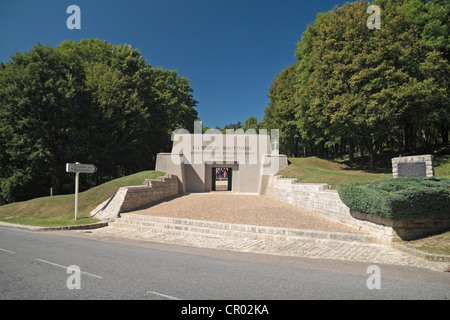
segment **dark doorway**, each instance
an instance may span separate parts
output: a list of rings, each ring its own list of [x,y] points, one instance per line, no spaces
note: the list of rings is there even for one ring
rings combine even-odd
[[[230,168],[221,168],[216,167],[212,168],[212,185],[211,190],[214,191],[231,191],[232,189],[232,169]]]

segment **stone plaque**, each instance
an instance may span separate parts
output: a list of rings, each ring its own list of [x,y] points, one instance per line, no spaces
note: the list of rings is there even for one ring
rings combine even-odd
[[[402,177],[434,177],[433,156],[430,154],[427,155],[420,155],[401,157],[392,158],[393,178]]]
[[[405,162],[401,163],[398,163],[398,177],[425,177],[427,176],[426,171],[426,163],[424,162]]]

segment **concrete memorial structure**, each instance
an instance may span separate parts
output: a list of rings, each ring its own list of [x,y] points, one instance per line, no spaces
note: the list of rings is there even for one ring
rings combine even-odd
[[[277,149],[278,141],[272,132],[272,138],[262,129],[258,135],[254,130],[243,133],[229,133],[223,134],[216,130],[207,130],[204,134],[196,127],[198,133],[191,134],[185,130],[180,130],[174,133],[172,137],[173,145],[171,153],[158,153],[155,169],[170,174],[176,175],[178,179],[179,193],[202,192],[225,190],[241,193],[249,193],[262,194],[267,183],[269,176],[276,173],[288,164],[286,155],[279,155]]]
[[[397,157],[392,159],[393,178],[406,177],[430,177],[434,176],[433,159],[433,155],[418,155],[416,156]]]

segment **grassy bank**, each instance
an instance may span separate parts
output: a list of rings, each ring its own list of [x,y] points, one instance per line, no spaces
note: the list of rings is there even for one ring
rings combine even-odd
[[[366,182],[382,178],[391,178],[393,174],[381,173],[373,173],[361,170],[354,169],[347,165],[346,164],[327,160],[316,157],[309,157],[307,158],[289,158],[290,165],[280,171],[280,174],[287,178],[295,178],[304,183],[326,183],[332,186],[334,190],[339,183],[348,182]]]
[[[290,165],[280,171],[280,174],[287,178],[295,178],[304,183],[326,183],[332,186],[334,190],[339,183],[356,182],[367,182],[379,179],[392,178],[392,168],[384,162],[380,164],[376,164],[377,170],[364,170],[357,167],[352,167],[348,165],[344,159],[332,159],[328,160],[315,157],[310,157],[306,158],[289,158]],[[450,177],[450,155],[443,155],[434,158],[435,176],[446,177]]]
[[[405,241],[403,244],[416,249],[433,254],[444,255],[450,255],[450,231],[439,234],[427,237],[420,239],[409,241]]]
[[[78,220],[74,220],[74,194],[44,197],[2,206],[0,208],[0,221],[19,224],[47,227],[86,224],[98,222],[98,220],[91,218],[89,214],[96,206],[110,197],[122,186],[141,185],[145,179],[155,179],[165,173],[154,171],[146,171],[113,180],[78,194]]]

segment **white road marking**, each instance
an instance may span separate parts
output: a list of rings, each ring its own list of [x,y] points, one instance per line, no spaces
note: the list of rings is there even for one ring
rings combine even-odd
[[[157,295],[168,298],[168,299],[177,300],[182,300],[182,299],[167,295],[152,291],[147,291],[147,294],[152,294]]]
[[[0,248],[0,251],[2,251],[10,253],[15,254],[15,252],[8,250]]]
[[[33,260],[38,261],[55,266],[63,268],[67,270],[69,268],[55,263],[44,260],[39,259],[35,259]],[[81,273],[94,277],[102,279],[101,278],[103,277],[93,274],[82,271],[80,271]],[[69,269],[73,270],[72,268]]]

